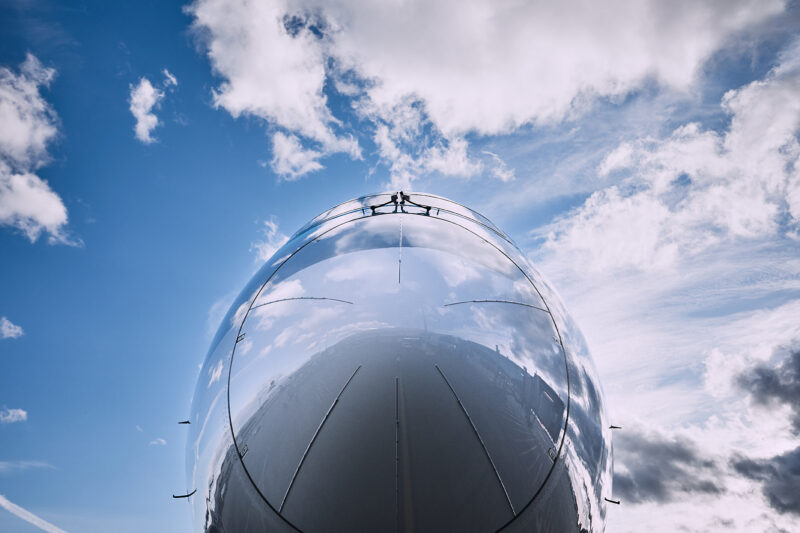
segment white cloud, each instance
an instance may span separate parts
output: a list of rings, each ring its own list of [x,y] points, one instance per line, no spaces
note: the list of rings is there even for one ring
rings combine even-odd
[[[788,231],[795,231],[800,225],[800,180],[800,77],[798,46],[783,56],[785,60],[762,80],[728,92],[722,102],[723,109],[731,115],[730,127],[723,133],[702,129],[696,122],[679,127],[666,139],[646,139],[621,145],[607,157],[600,167],[601,174],[621,173],[626,176],[619,184],[594,193],[582,206],[551,226],[546,246],[562,255],[572,253],[576,261],[595,271],[627,268],[660,269],[673,267],[682,256],[697,254],[710,247],[736,240],[776,236],[781,230],[781,216],[788,216]]]
[[[226,79],[214,93],[215,106],[224,108],[234,116],[249,114],[273,121],[289,129],[301,132],[304,136],[320,141],[332,139],[333,135],[329,127],[333,120],[322,91],[325,77],[324,59],[321,45],[311,33],[305,31],[293,36],[284,29],[283,18],[289,10],[279,2],[208,2],[196,2],[187,9],[195,18],[195,27],[206,32],[202,37],[207,38],[208,54],[214,70]]]
[[[143,429],[138,425],[136,425],[135,428],[138,432],[142,433],[143,431]]]
[[[379,157],[391,168],[391,187],[397,189],[410,188],[412,182],[422,174],[437,173],[447,176],[472,177],[484,170],[481,162],[470,158],[467,141],[458,137],[450,139],[439,138],[429,143],[417,138],[424,121],[416,111],[409,114],[395,113],[391,124],[379,123],[373,139],[378,148]]]
[[[48,161],[47,145],[56,137],[58,119],[52,108],[41,96],[39,87],[48,87],[55,75],[55,69],[43,67],[33,55],[28,54],[17,74],[4,67],[0,67],[0,226],[10,226],[21,230],[32,243],[44,232],[48,232],[50,243],[78,244],[68,238],[64,230],[67,220],[67,211],[60,197],[34,171]]]
[[[635,378],[624,384],[632,389],[628,394],[615,390],[608,394],[624,430],[639,425],[670,438],[677,436],[690,441],[696,454],[716,463],[717,474],[712,481],[723,490],[718,493],[703,495],[678,494],[673,503],[648,502],[636,505],[626,501],[624,514],[611,509],[608,529],[616,531],[755,531],[780,530],[793,531],[800,527],[800,516],[777,512],[762,498],[759,484],[732,470],[729,460],[738,455],[756,459],[774,457],[797,448],[797,437],[791,431],[791,410],[785,407],[766,409],[749,401],[741,389],[735,386],[735,379],[759,362],[769,364],[775,347],[790,344],[800,333],[795,317],[800,310],[800,302],[794,301],[770,310],[741,313],[714,320],[702,320],[696,331],[674,333],[688,336],[695,347],[694,358],[704,364],[706,371],[699,383],[692,385],[693,378],[684,377],[683,389],[671,386],[667,378],[637,386]],[[693,396],[692,415],[665,413],[680,405],[684,392]],[[669,345],[657,340],[651,344],[651,351],[646,356],[651,362],[670,352]],[[685,366],[684,373],[694,374],[698,367],[680,354],[687,347],[681,344],[678,356]],[[626,471],[624,454],[616,454],[615,471],[622,473]],[[660,391],[658,404],[654,401],[653,388]],[[629,351],[627,357],[638,357]]]
[[[439,144],[430,147],[426,152],[425,166],[428,171],[438,172],[444,175],[459,176],[463,176],[467,177],[475,175],[482,170],[482,165],[476,161],[470,160],[467,150],[468,146],[467,141],[461,138],[454,138],[449,140],[446,147]]]
[[[391,104],[413,94],[422,102],[435,125],[448,136],[473,131],[489,135],[508,131],[530,121],[559,120],[582,106],[588,97],[623,95],[651,77],[666,86],[684,90],[690,86],[703,62],[734,32],[782,10],[782,2],[741,1],[722,5],[689,1],[669,8],[658,2],[621,1],[599,4],[566,1],[555,5],[506,1],[438,2],[434,4],[420,0],[405,3],[400,17],[396,5],[338,2],[334,8],[323,9],[333,27],[331,54],[375,84],[367,89],[371,99],[379,105]],[[301,9],[311,10],[312,2],[303,2]]]
[[[68,219],[67,211],[60,197],[49,187],[48,183],[31,172],[16,172],[0,160],[0,224],[15,227],[23,232],[31,242],[35,242],[42,232],[48,232],[50,243],[73,243],[63,231]]]
[[[164,446],[167,444],[165,439],[161,438],[156,438],[149,443],[150,446]]]
[[[4,67],[0,68],[0,155],[16,167],[35,168],[47,159],[47,144],[57,135],[57,117],[51,106],[42,98],[39,92],[40,86],[48,87],[55,76],[55,69],[43,67],[36,57],[28,53],[25,60],[20,66],[18,75]]]
[[[288,8],[279,2],[236,2],[200,1],[186,8],[195,17],[194,26],[207,46],[213,69],[226,80],[214,92],[215,106],[224,108],[235,117],[249,115],[263,119],[296,133],[318,144],[324,153],[346,152],[356,159],[362,157],[358,143],[353,137],[337,135],[334,130],[339,124],[330,111],[323,90],[326,78],[325,65],[326,61],[321,42],[309,31],[299,31],[293,35],[287,28],[290,24]],[[304,161],[279,167],[278,172],[294,177],[321,167],[320,163]],[[279,149],[286,147],[287,136],[280,137],[272,139]],[[285,158],[276,154],[278,163]]]
[[[0,339],[13,338],[18,338],[24,334],[22,327],[14,324],[4,316],[0,318]]]
[[[288,240],[288,236],[280,232],[275,216],[264,221],[263,235],[266,239],[251,243],[250,251],[255,251],[256,255],[256,259],[259,263],[263,263],[270,259]]]
[[[260,117],[319,144],[323,154],[341,151],[357,152],[354,142],[335,132],[346,126],[334,117],[325,93],[326,82],[339,89],[379,129],[382,124],[393,130],[399,125],[398,108],[413,106],[417,112],[415,132],[424,148],[436,145],[440,138],[460,142],[468,132],[490,135],[510,132],[526,124],[559,121],[582,112],[595,98],[624,96],[651,80],[675,91],[690,90],[704,62],[732,36],[782,11],[784,2],[747,0],[726,3],[690,2],[667,6],[657,1],[620,0],[610,3],[563,2],[558,5],[489,0],[363,4],[355,1],[278,0],[258,3],[198,0],[187,9],[194,17],[194,26],[206,47],[214,69],[224,80],[214,93],[215,103],[235,116],[245,114]],[[394,168],[393,179],[403,181],[409,176],[406,158],[386,159]],[[379,146],[383,155],[391,147]]]
[[[147,78],[142,77],[136,85],[130,85],[129,108],[136,121],[134,129],[136,138],[147,145],[157,141],[152,135],[153,130],[160,124],[155,112],[160,106],[166,94],[164,90],[172,90],[178,85],[177,78],[165,68],[161,71],[165,79],[162,84],[164,91],[157,88]]]
[[[298,137],[294,135],[286,135],[280,131],[273,134],[273,157],[271,161],[271,167],[275,173],[290,181],[297,179],[305,174],[324,168],[318,161],[324,154],[318,151],[303,148]]]
[[[5,407],[2,409],[0,409],[0,423],[12,423],[26,421],[27,419],[27,412],[22,409],[10,409]]]
[[[17,505],[11,502],[1,494],[0,496],[0,506],[12,514],[48,533],[67,533],[63,530]]]
[[[163,83],[164,87],[171,87],[169,86],[175,87],[178,85],[178,81],[176,77],[165,68],[161,71],[165,78]]]
[[[153,113],[153,109],[156,108],[164,97],[164,92],[156,89],[147,78],[142,77],[139,81],[137,85],[131,85],[129,108],[136,121],[134,129],[136,138],[148,145],[156,140],[151,136],[153,130],[158,126],[159,122],[157,116]]]
[[[683,495],[670,502],[627,503],[623,513],[614,508],[609,511],[609,531],[796,530],[800,523],[797,517],[777,512],[763,499],[759,482],[741,477],[725,463],[736,453],[752,457],[774,457],[797,448],[797,436],[792,434],[791,408],[773,408],[768,416],[735,386],[735,378],[757,363],[771,364],[776,347],[800,338],[800,301],[795,296],[800,288],[800,245],[791,237],[799,222],[792,211],[790,190],[798,183],[800,113],[798,47],[783,54],[781,63],[762,79],[727,93],[721,104],[732,120],[723,131],[714,131],[690,122],[663,139],[647,138],[622,144],[598,166],[603,179],[617,182],[591,195],[584,204],[547,227],[545,245],[537,252],[541,268],[552,276],[592,347],[606,393],[612,421],[623,426],[637,426],[671,439],[677,436],[692,442],[696,452],[718,462],[720,493]],[[625,474],[624,454],[614,468]]]
[[[800,288],[800,247],[778,239],[765,242],[743,242],[710,248],[691,257],[681,257],[671,269],[592,271],[586,263],[575,263],[570,253],[560,257],[557,250],[547,252],[539,266],[551,275],[590,344],[602,380],[611,422],[623,426],[622,433],[635,424],[667,436],[680,435],[694,442],[696,451],[721,463],[734,452],[753,457],[771,457],[797,446],[797,439],[790,431],[790,413],[776,408],[768,413],[746,401],[733,379],[755,362],[768,362],[774,348],[800,337],[796,316],[800,313],[800,300],[791,298]],[[679,494],[671,504],[623,502],[623,509],[610,508],[608,531],[671,531],[768,530],[767,523],[791,531],[797,529],[798,519],[773,512],[760,500],[758,483],[739,478],[727,471],[716,482],[726,490],[721,494]],[[625,472],[624,455],[615,454],[615,471]],[[714,524],[715,516],[729,519],[731,525]],[[736,509],[736,513],[725,514],[725,508]]]

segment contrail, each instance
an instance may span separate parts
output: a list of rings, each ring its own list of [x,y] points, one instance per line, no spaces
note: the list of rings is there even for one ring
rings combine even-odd
[[[9,512],[49,533],[67,533],[67,532],[42,519],[30,512],[11,502],[2,495],[0,495],[0,506]]]

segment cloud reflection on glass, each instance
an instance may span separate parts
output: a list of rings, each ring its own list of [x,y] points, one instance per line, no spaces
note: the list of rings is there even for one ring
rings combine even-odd
[[[432,195],[413,193],[400,205],[387,194],[369,196],[338,205],[301,228],[257,273],[231,307],[216,336],[202,370],[192,408],[192,428],[187,448],[188,482],[198,531],[497,531],[602,531],[605,517],[604,497],[611,494],[611,448],[599,384],[584,340],[553,291],[509,239],[486,218],[462,206]]]

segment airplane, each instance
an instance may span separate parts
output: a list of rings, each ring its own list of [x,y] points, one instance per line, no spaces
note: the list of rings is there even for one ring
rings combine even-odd
[[[600,383],[584,339],[552,287],[506,234],[477,211],[434,194],[401,191],[368,195],[336,205],[301,227],[257,272],[235,300],[213,340],[198,379],[187,426],[187,488],[181,496],[191,503],[195,532],[289,532],[597,532],[605,530],[606,503],[611,501],[612,445]]]

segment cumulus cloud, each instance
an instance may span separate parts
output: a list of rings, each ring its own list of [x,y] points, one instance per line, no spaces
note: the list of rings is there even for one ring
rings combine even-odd
[[[4,67],[0,68],[0,145],[0,152],[4,158],[16,167],[35,168],[47,160],[47,146],[57,134],[57,117],[53,109],[42,97],[39,91],[41,86],[48,87],[55,76],[55,70],[43,66],[35,56],[28,54],[24,62],[20,65],[18,74]]]
[[[767,407],[770,413],[766,416],[781,418],[780,410],[788,410],[792,435],[800,435],[800,342],[794,341],[775,349],[772,356],[765,361],[757,361],[737,372],[733,380],[738,389],[746,393],[751,403],[762,409]],[[800,446],[771,456],[763,457],[750,457],[740,452],[733,455],[729,462],[732,469],[740,475],[760,483],[763,495],[771,507],[781,513],[789,513],[800,516],[800,493],[797,489],[800,484]],[[761,416],[767,414],[762,411]]]
[[[736,383],[743,391],[747,392],[754,403],[762,407],[785,406],[789,407],[792,412],[791,420],[794,434],[800,435],[800,342],[795,345],[781,361],[774,365],[766,363],[759,363],[739,374],[736,379]]]
[[[153,86],[149,80],[145,78],[141,78],[136,86],[131,85],[130,102],[130,110],[136,120],[134,129],[136,138],[148,145],[156,140],[150,135],[158,124],[158,119],[152,111],[164,97],[164,93]]]
[[[176,87],[178,83],[177,78],[166,69],[161,72],[164,76],[163,89],[159,89],[152,84],[149,79],[142,77],[137,84],[130,86],[129,108],[136,121],[134,128],[136,138],[147,145],[157,141],[152,135],[153,131],[160,123],[155,113],[165,96],[164,90]]]
[[[187,11],[195,17],[194,26],[206,46],[214,70],[226,80],[213,92],[215,106],[225,109],[235,117],[249,115],[266,120],[313,141],[325,153],[345,152],[358,159],[361,153],[358,143],[352,136],[336,134],[339,123],[329,110],[324,92],[326,59],[321,41],[314,32],[298,22],[289,12],[287,7],[277,2],[238,2],[199,1],[188,7]],[[292,161],[286,158],[288,149],[299,143],[296,136],[277,134],[272,139],[276,150],[273,165],[277,172],[293,178],[322,167],[314,160],[320,157],[307,151]]]
[[[12,423],[26,421],[28,414],[25,410],[21,409],[11,409],[4,407],[0,410],[0,423],[4,424],[8,423]]]
[[[732,468],[741,475],[762,483],[762,491],[770,506],[782,513],[792,513],[796,515],[800,515],[800,464],[800,446],[791,451],[768,459],[752,459],[742,456],[732,457],[731,464]]]
[[[62,200],[50,187],[47,182],[31,172],[14,170],[0,160],[0,224],[14,227],[21,231],[31,242],[35,242],[42,232],[48,232],[50,243],[73,243],[63,231],[67,221],[67,211]]]
[[[4,316],[0,318],[0,339],[14,338],[18,338],[24,334],[22,327],[14,324]]]
[[[11,502],[1,494],[0,497],[0,507],[4,508],[7,511],[48,533],[66,533],[63,529],[59,528],[27,510]]]
[[[578,207],[534,235],[546,243],[537,251],[540,267],[552,276],[593,348],[614,421],[626,428],[614,434],[616,471],[613,493],[631,504],[620,514],[610,513],[609,530],[763,531],[800,528],[800,516],[772,504],[770,494],[791,506],[782,488],[794,481],[785,475],[772,486],[766,481],[775,467],[789,468],[797,443],[793,397],[795,339],[800,335],[798,288],[797,220],[791,209],[792,191],[798,182],[798,61],[800,50],[791,45],[763,78],[726,93],[720,107],[729,120],[717,122],[717,130],[690,121],[660,137],[633,138],[606,153],[594,183],[603,186]],[[743,474],[744,461],[754,461],[751,477]],[[648,468],[660,474],[657,480],[650,479]]]
[[[459,138],[449,139],[438,136],[436,140],[426,139],[421,141],[417,136],[423,125],[407,117],[400,119],[397,115],[391,124],[382,123],[377,127],[373,140],[378,148],[379,157],[390,167],[392,188],[409,188],[413,181],[423,174],[436,172],[446,176],[459,176],[468,177],[476,175],[484,169],[482,163],[470,157],[467,141]],[[411,116],[415,116],[419,112],[414,112]]]
[[[327,106],[327,100],[323,92],[325,77],[323,45],[312,31],[302,31],[292,20],[286,6],[279,2],[233,2],[201,1],[191,5],[188,10],[195,18],[195,27],[202,33],[213,67],[225,80],[214,92],[214,105],[224,108],[234,116],[249,114],[269,120],[312,139],[325,143],[336,141],[330,126],[335,122]]]
[[[263,234],[265,239],[251,243],[250,250],[256,252],[256,260],[261,263],[265,262],[271,258],[279,248],[285,244],[288,240],[288,236],[280,232],[277,221],[274,216],[264,220]]]
[[[556,122],[583,112],[595,98],[624,96],[650,80],[677,91],[689,90],[706,60],[733,35],[782,11],[783,2],[746,0],[726,3],[688,2],[668,8],[658,1],[620,1],[604,5],[566,1],[555,5],[486,0],[431,2],[416,0],[400,5],[349,1],[281,0],[260,3],[197,0],[187,9],[215,70],[224,80],[214,92],[214,103],[236,116],[244,114],[259,117],[314,142],[324,154],[342,151],[360,155],[356,142],[341,130],[346,126],[332,114],[327,91],[332,88],[345,97],[376,127],[376,144],[381,124],[393,130],[411,115],[419,139],[412,145],[423,150],[439,143],[462,142],[466,134],[493,135],[510,132],[526,124]],[[396,180],[408,172],[408,152],[380,149]],[[474,170],[464,166],[452,174],[470,173]]]
[[[296,135],[287,135],[281,132],[276,132],[273,136],[273,157],[271,162],[271,166],[274,171],[288,180],[294,180],[306,174],[324,168],[318,161],[323,152],[303,148],[299,139]]]
[[[686,498],[695,493],[718,494],[725,491],[724,486],[717,480],[720,472],[714,461],[709,458],[702,457],[694,443],[685,438],[668,436],[632,427],[627,427],[622,431],[615,433],[615,471],[613,484],[615,495],[631,503],[641,503],[647,501],[663,503]]]
[[[438,143],[426,149],[423,163],[427,172],[437,172],[444,175],[461,176],[469,177],[478,174],[482,169],[482,165],[478,162],[471,159],[468,153],[468,145],[467,141],[461,138],[454,138],[449,140],[444,144]]]
[[[703,128],[695,122],[681,126],[665,139],[649,138],[621,145],[607,156],[600,168],[601,176],[617,172],[624,176],[620,183],[592,194],[583,205],[551,226],[545,246],[573,252],[576,260],[594,270],[637,269],[662,269],[675,266],[679,259],[731,241],[776,236],[780,232],[795,233],[800,225],[800,85],[800,45],[796,44],[783,54],[781,63],[763,79],[726,93],[721,106],[730,116],[730,126],[723,132]]]
[[[800,300],[794,299],[767,309],[740,309],[744,302],[774,301],[796,284],[797,252],[789,249],[785,256],[772,256],[759,249],[748,248],[716,257],[717,252],[698,256],[697,261],[674,272],[631,273],[612,276],[588,275],[580,282],[557,284],[576,305],[569,306],[587,336],[600,371],[612,420],[624,428],[614,432],[615,462],[614,496],[624,499],[620,512],[611,511],[608,531],[781,531],[793,531],[800,526],[800,517],[776,512],[757,496],[762,492],[760,481],[744,477],[730,466],[731,457],[767,460],[797,447],[797,437],[790,432],[792,411],[786,404],[772,403],[768,414],[737,385],[738,375],[752,375],[752,367],[780,368],[800,331],[796,317],[800,311]],[[664,482],[648,477],[656,471]],[[786,267],[786,280],[779,278]],[[775,345],[785,346],[775,353]],[[701,375],[705,363],[708,372]]]
[[[446,136],[474,131],[485,135],[506,132],[531,121],[560,120],[582,106],[588,97],[622,95],[649,79],[683,90],[690,86],[704,60],[734,32],[780,11],[782,3],[742,1],[722,6],[708,3],[686,2],[678,8],[667,9],[659,2],[621,1],[603,5],[563,2],[556,6],[508,1],[440,2],[433,4],[419,0],[406,3],[399,17],[397,7],[384,4],[363,5],[358,2],[339,2],[336,8],[322,9],[331,24],[332,55],[373,83],[366,90],[377,106],[391,105],[412,94],[422,102],[432,121]]]
[[[5,67],[0,67],[0,226],[8,226],[18,229],[33,243],[45,231],[51,243],[77,244],[66,235],[67,211],[62,200],[50,187],[47,182],[35,174],[35,170],[45,164],[49,158],[47,147],[57,134],[58,119],[56,113],[40,94],[40,88],[49,86],[55,76],[55,69],[44,67],[34,55],[28,54],[16,73]]]

